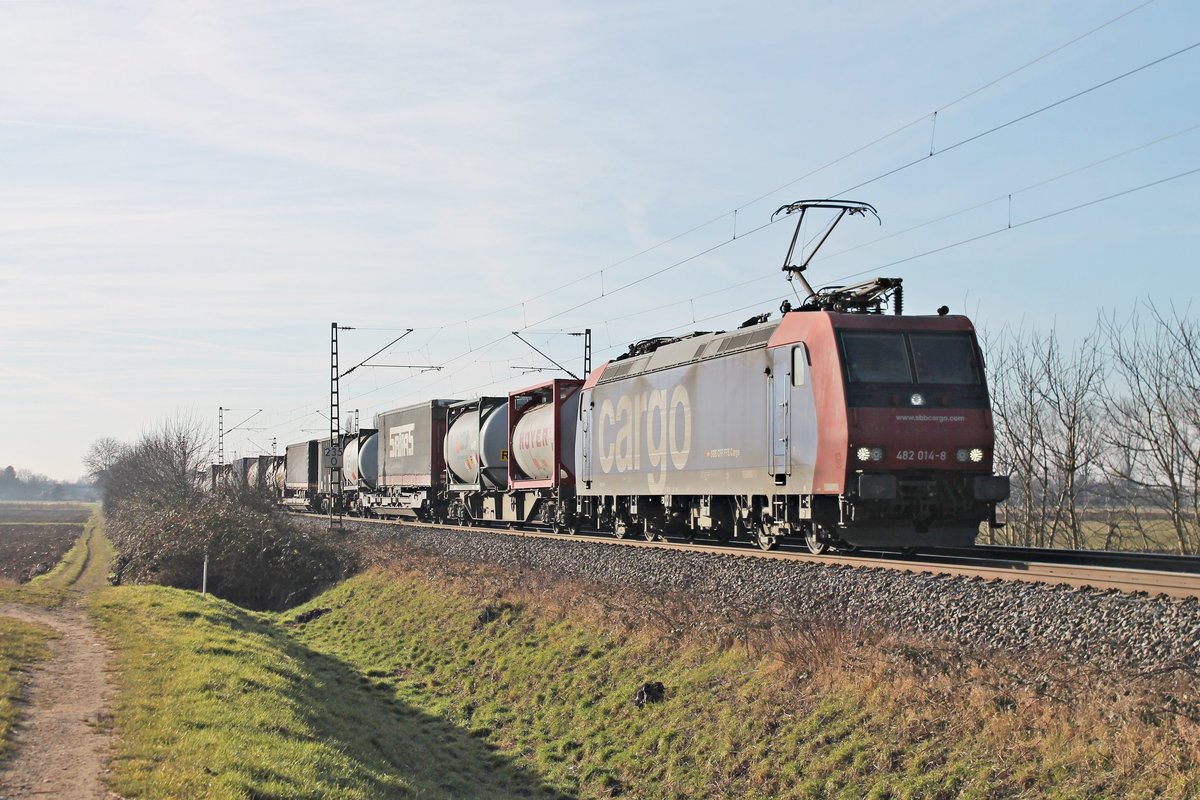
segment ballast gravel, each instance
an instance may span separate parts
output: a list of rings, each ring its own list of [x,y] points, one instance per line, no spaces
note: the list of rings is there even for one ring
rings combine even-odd
[[[396,537],[408,547],[443,556],[594,581],[649,593],[683,593],[694,605],[717,612],[760,610],[794,619],[813,618],[840,621],[865,631],[935,639],[970,647],[994,648],[1016,653],[1051,652],[1071,663],[1107,668],[1149,670],[1169,665],[1194,667],[1200,663],[1200,601],[1131,595],[1118,592],[935,574],[916,574],[883,568],[817,564],[663,549],[626,547],[578,540],[498,535],[493,532],[376,525],[348,519],[345,526]]]

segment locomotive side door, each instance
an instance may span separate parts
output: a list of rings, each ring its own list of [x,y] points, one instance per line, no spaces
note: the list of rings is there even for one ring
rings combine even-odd
[[[769,349],[770,377],[769,401],[771,406],[769,413],[770,424],[769,473],[773,476],[782,476],[790,473],[790,433],[789,418],[791,394],[791,347],[784,346]]]
[[[580,422],[579,435],[576,444],[579,454],[579,461],[581,468],[581,479],[585,488],[589,488],[592,480],[592,461],[591,454],[592,444],[590,431],[592,416],[592,391],[582,393],[579,405]]]

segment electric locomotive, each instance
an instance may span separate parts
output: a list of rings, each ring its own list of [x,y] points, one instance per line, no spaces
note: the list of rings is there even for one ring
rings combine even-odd
[[[995,505],[1008,497],[1008,477],[992,475],[994,434],[982,358],[970,320],[958,315],[903,316],[902,281],[885,277],[853,286],[814,290],[801,275],[808,264],[791,264],[804,213],[808,208],[833,208],[842,216],[875,211],[867,204],[836,201],[803,201],[779,210],[801,214],[783,270],[803,284],[809,295],[798,310],[785,303],[781,321],[755,317],[732,333],[700,334],[638,343],[623,357],[593,370],[581,392],[576,525],[594,526],[620,537],[634,533],[648,538],[704,531],[720,539],[749,537],[768,550],[783,536],[802,537],[815,554],[830,546],[910,549],[926,546],[970,546],[982,521],[996,526]],[[881,313],[890,301],[897,316]]]

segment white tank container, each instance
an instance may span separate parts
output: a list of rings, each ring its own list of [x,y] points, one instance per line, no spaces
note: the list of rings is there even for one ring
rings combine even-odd
[[[360,440],[357,456],[357,468],[360,480],[369,488],[376,488],[378,475],[378,433],[372,433]]]
[[[544,480],[552,478],[555,466],[558,462],[554,437],[554,410],[552,404],[546,403],[525,412],[514,426],[512,437],[512,456],[521,472],[530,480]],[[573,457],[574,443],[574,428],[578,405],[578,394],[562,404],[560,408],[560,430],[563,434],[562,451],[567,457]]]
[[[359,479],[359,443],[357,437],[346,442],[343,448],[342,466],[343,478],[343,484],[356,485]]]
[[[506,402],[497,406],[471,410],[459,416],[451,426],[445,439],[444,454],[447,467],[458,482],[466,484],[478,484],[483,477],[483,483],[492,487],[504,487],[507,482],[507,433],[508,411]],[[479,419],[481,413],[485,416],[480,424]]]

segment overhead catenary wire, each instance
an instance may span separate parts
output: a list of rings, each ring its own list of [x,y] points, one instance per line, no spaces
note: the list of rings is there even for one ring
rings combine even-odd
[[[1199,41],[1084,89],[976,134],[969,136],[935,152],[910,161],[836,193],[833,197],[838,197],[903,171],[916,165],[974,142],[1105,87],[1200,47]],[[603,298],[632,287],[672,270],[734,242],[735,238],[729,238],[648,274],[614,288],[605,295],[598,295],[564,310],[543,318],[532,324],[540,325],[591,304]],[[754,234],[785,218],[778,218],[751,229],[738,238]]]
[[[1145,184],[1127,189],[1021,222],[999,228],[901,259],[886,263],[869,269],[835,278],[834,282],[856,277],[904,263],[987,238],[1006,231],[1015,229],[1136,192],[1197,173],[1200,167]],[[358,399],[366,395],[401,384],[417,376],[411,376],[351,398]],[[704,321],[755,306],[752,305],[700,319],[698,323]],[[484,346],[488,350],[492,349],[507,337],[501,336]],[[476,362],[471,362],[450,373],[449,376],[458,375]],[[456,356],[444,362],[446,366],[468,355],[469,353]],[[773,223],[768,222],[754,230],[760,230]],[[744,283],[751,283],[760,279],[755,279]]]
[[[838,197],[904,171],[912,167],[1015,125],[1103,88],[1200,47],[1200,40],[1192,44],[1072,94],[976,134],[969,136],[950,145],[908,162],[869,179],[837,192],[833,197]]]
[[[1006,226],[998,228],[939,247],[873,267],[869,269],[835,278],[834,282],[845,280],[874,272],[988,238],[1007,231],[1013,230],[1125,196],[1192,175],[1200,172],[1200,166],[1160,179],[1096,198]],[[750,309],[763,307],[761,302],[725,311],[696,320],[695,324]],[[667,332],[689,327],[685,324],[668,330]],[[610,346],[600,352],[607,352],[615,348]],[[776,294],[773,299],[777,300],[784,295]],[[464,371],[460,368],[454,375]]]
[[[1053,55],[1093,35],[1157,1],[1145,0],[1100,24],[1054,47],[944,104],[931,112],[927,112],[785,183],[742,203],[731,211],[721,213],[632,254],[530,297],[468,318],[458,323],[451,323],[443,328],[480,320],[546,297],[595,277],[603,277],[604,273],[723,220],[875,146],[913,127],[923,123],[933,115],[941,113],[966,100],[1014,76]],[[1105,85],[1179,54],[1174,53],[1128,73],[1106,81]],[[737,233],[735,228],[731,241],[744,237],[746,233]],[[966,143],[960,142],[938,152],[952,149]],[[608,295],[602,282],[601,296]],[[988,131],[975,137],[984,136],[994,131]],[[1097,86],[1084,91],[1089,92],[1095,90]],[[1004,127],[1015,123],[1011,120]],[[1041,109],[1034,114],[1048,109]]]
[[[1047,105],[940,149],[934,155],[945,153],[999,131],[1182,54],[1200,46],[1198,42]],[[614,288],[603,286],[599,295],[526,325],[525,330],[566,315],[612,294],[637,285],[710,253],[733,241],[761,231],[773,223],[769,222],[747,231],[736,232],[734,237]],[[729,213],[716,216],[658,243],[578,278],[524,300],[465,320],[464,325],[544,297],[598,275],[603,279],[604,272],[704,228],[726,217]],[[1076,37],[942,106],[938,111],[942,111],[988,88],[1055,53],[1081,40],[1150,4],[1155,0],[1148,0]],[[738,206],[734,213],[764,199],[854,155],[928,118],[924,114],[912,122],[898,128],[804,175]],[[843,194],[906,169],[931,157],[925,156],[881,174],[841,193]],[[503,337],[477,346],[471,344],[467,352],[442,362],[446,366],[477,351],[494,347]],[[429,329],[434,331],[430,342],[452,324]],[[379,387],[366,394],[373,393],[404,382],[409,378]]]
[[[901,165],[837,193],[836,197],[895,174],[931,158],[951,151],[1128,77],[1200,46],[1200,41],[1188,46],[989,129],[956,142],[941,149]],[[588,279],[704,228],[734,213],[726,212],[613,263],[526,299],[462,320],[463,325],[486,318],[502,311],[523,307],[527,303],[550,295]],[[550,321],[610,295],[632,287],[712,252],[729,243],[762,230],[773,223],[768,222],[740,234],[735,233],[731,238],[660,269],[610,290],[603,289],[597,296],[531,324],[525,323],[522,330]],[[945,110],[1109,26],[1156,0],[1147,0],[1109,20],[951,101],[933,112],[935,114]],[[746,208],[903,131],[927,119],[929,115],[924,115],[793,180],[738,206],[735,212]],[[458,323],[436,329],[441,331]],[[470,328],[465,328],[468,338]],[[472,345],[469,352],[477,348]]]

